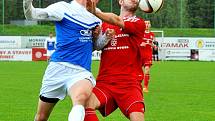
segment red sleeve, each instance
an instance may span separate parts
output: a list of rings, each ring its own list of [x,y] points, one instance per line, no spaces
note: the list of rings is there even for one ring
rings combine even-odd
[[[102,25],[102,33],[106,33],[104,32],[109,28],[113,28],[115,26],[110,24],[109,24],[105,22],[103,22]]]
[[[135,17],[130,18],[124,19],[124,32],[127,33],[136,35],[137,34],[144,33],[145,29],[145,23],[143,19]]]
[[[107,27],[108,24],[104,22],[102,24],[102,33],[104,33],[106,31]]]
[[[151,33],[151,36],[155,37],[154,33],[153,32],[149,32]]]

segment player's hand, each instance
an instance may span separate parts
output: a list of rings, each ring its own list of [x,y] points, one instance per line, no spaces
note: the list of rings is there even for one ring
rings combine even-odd
[[[100,26],[96,26],[93,30],[93,40],[96,40],[98,37],[101,31],[101,27]]]
[[[108,40],[109,40],[113,39],[115,34],[115,30],[114,29],[110,29],[108,28],[105,33]]]
[[[87,10],[93,14],[97,13],[96,12],[96,5],[98,1],[99,0],[87,0],[87,7],[86,5]]]
[[[140,45],[141,47],[145,47],[146,45],[145,41],[144,43],[143,41]]]

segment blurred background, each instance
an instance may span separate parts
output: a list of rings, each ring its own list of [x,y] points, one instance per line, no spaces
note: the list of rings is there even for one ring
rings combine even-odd
[[[159,58],[162,60],[169,60],[170,58],[174,60],[193,60],[205,60],[205,58],[209,61],[215,61],[215,0],[164,0],[164,4],[162,8],[157,13],[149,14],[145,13],[138,8],[137,16],[144,18],[146,20],[150,20],[152,25],[152,29],[151,30],[155,33],[156,39],[159,43]],[[33,48],[44,47],[45,37],[46,39],[51,31],[55,34],[55,28],[53,22],[31,21],[26,20],[24,16],[23,9],[23,0],[0,0],[0,42],[3,44],[0,44],[0,49],[15,48]],[[98,7],[103,11],[107,12],[111,12],[119,14],[120,8],[118,4],[118,0],[100,0]],[[63,0],[35,0],[33,2],[34,7],[39,8],[44,8],[51,4],[58,2]],[[71,2],[71,0],[64,0],[66,2]],[[16,38],[13,36],[19,36]],[[99,55],[98,53],[93,55]],[[9,36],[11,37],[4,37]],[[11,43],[8,42],[15,42]],[[15,44],[13,43],[18,42]]]
[[[172,28],[215,28],[215,0],[165,0],[163,8],[158,13],[154,14],[145,14],[139,10],[137,13],[138,15],[143,17],[143,18],[151,20],[153,23],[153,27],[158,28],[167,28],[165,27]],[[0,23],[3,24],[9,24],[11,23],[15,21],[13,20],[24,20],[24,17],[22,5],[22,0],[0,0],[0,12],[1,12],[0,16],[1,20]],[[119,13],[119,8],[117,0],[100,0],[98,7],[104,11]],[[37,7],[47,7],[48,5],[62,0],[34,0],[34,6]],[[70,0],[63,0],[69,2]]]

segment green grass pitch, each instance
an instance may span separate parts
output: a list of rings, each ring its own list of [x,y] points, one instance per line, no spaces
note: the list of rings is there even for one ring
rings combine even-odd
[[[145,98],[146,110],[145,117],[146,121],[215,121],[215,62],[174,61],[164,61],[162,62],[155,62],[151,70],[151,77],[149,93],[144,94]],[[0,62],[0,121],[33,121],[34,115],[37,108],[38,95],[41,84],[41,80],[45,69],[47,65],[47,62]],[[59,101],[50,117],[50,121],[67,121],[67,116],[72,106],[68,97],[63,101]],[[100,121],[129,121],[117,110],[106,118],[102,118],[99,114]],[[93,73],[96,77],[97,74],[99,63],[98,61],[93,61],[92,68]]]

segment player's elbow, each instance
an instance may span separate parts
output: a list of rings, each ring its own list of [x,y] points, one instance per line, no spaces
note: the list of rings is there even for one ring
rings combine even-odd
[[[24,0],[23,3],[23,9],[25,17],[27,20],[31,20],[32,18],[32,12],[33,6],[32,5],[32,1],[30,1]]]
[[[32,12],[31,10],[25,10],[24,8],[24,14],[26,19],[28,20],[32,20],[33,19]]]
[[[112,21],[114,22],[112,23],[122,28],[124,28],[124,22],[122,18],[118,16],[115,16]]]
[[[31,15],[27,15],[25,14],[26,21],[27,20],[33,20],[33,17]]]

